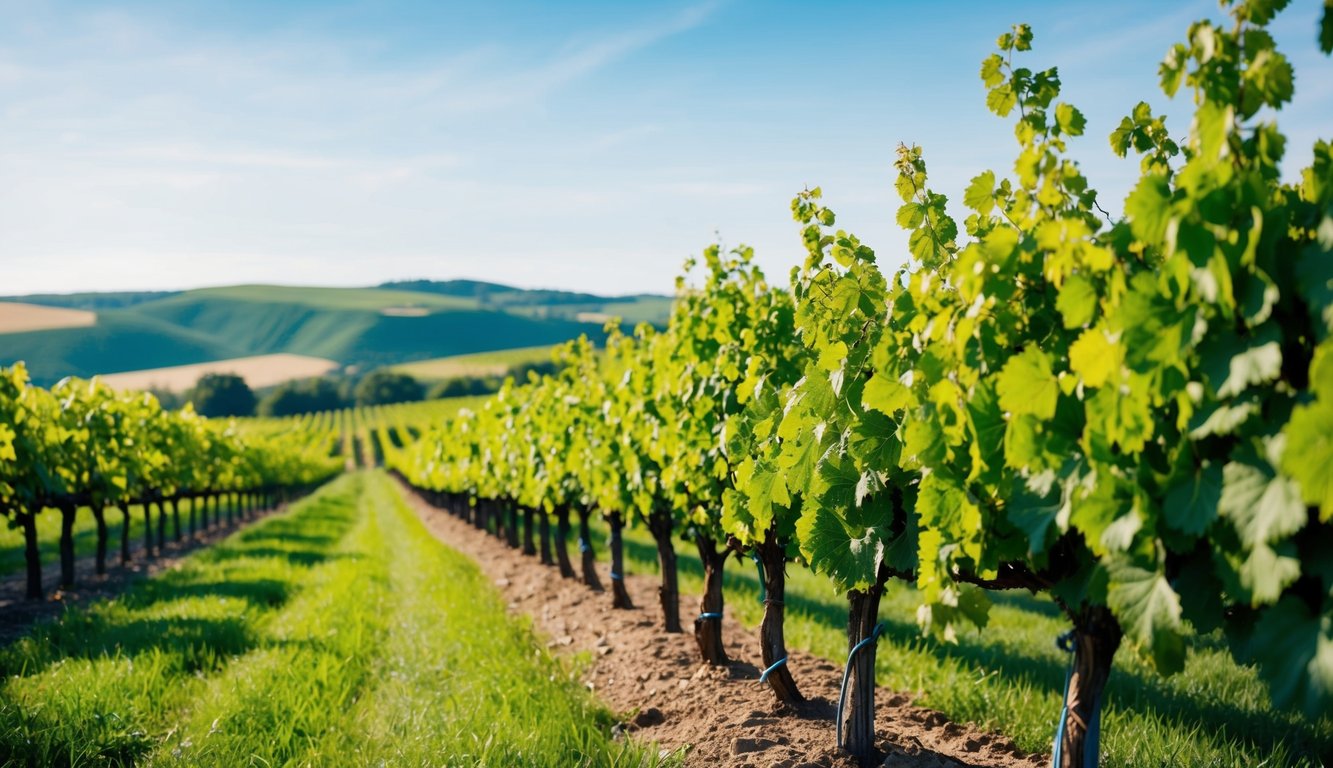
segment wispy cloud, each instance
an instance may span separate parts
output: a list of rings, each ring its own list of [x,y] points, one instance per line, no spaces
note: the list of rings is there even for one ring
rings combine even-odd
[[[538,99],[607,67],[661,41],[699,27],[721,6],[721,2],[713,1],[692,6],[670,16],[631,28],[611,32],[595,39],[571,41],[565,44],[553,57],[482,82],[468,93],[456,95],[448,100],[456,108],[478,111],[501,108]]]
[[[665,0],[666,4],[496,3],[334,0],[313,4],[164,3],[159,0],[0,0],[0,271],[10,291],[162,286],[244,281],[373,283],[390,276],[471,276],[601,291],[668,290],[679,263],[721,231],[754,246],[776,276],[804,255],[788,211],[790,196],[804,186],[822,185],[844,223],[891,260],[906,238],[894,225],[891,158],[899,138],[925,146],[934,186],[951,197],[985,167],[1007,172],[1015,154],[1010,124],[987,114],[975,69],[996,34],[1017,18],[1036,23],[1039,40],[1031,64],[1060,64],[1068,99],[1087,113],[1090,134],[1070,145],[1109,205],[1123,198],[1137,164],[1111,159],[1104,137],[1125,110],[1156,91],[1155,62],[1194,16],[1217,14],[1207,0],[1162,9],[1155,0],[1126,0],[1114,8],[1096,2],[977,4],[968,12],[903,12],[890,4],[831,3],[816,13],[777,13],[755,1]],[[1323,58],[1297,60],[1297,102],[1281,116],[1298,160],[1308,158],[1308,136],[1332,121]],[[1287,25],[1311,49],[1308,18]]]

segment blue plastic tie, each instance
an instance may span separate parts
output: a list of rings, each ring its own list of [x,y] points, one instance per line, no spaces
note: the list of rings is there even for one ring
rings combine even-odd
[[[610,574],[610,578],[613,580],[623,580],[622,575],[612,571]]]
[[[589,552],[591,548],[586,538],[580,537],[579,540],[579,549],[581,553],[585,553]]]
[[[762,673],[759,679],[761,683],[766,682],[770,674],[787,662],[787,658],[785,655],[784,657],[775,662]]]
[[[751,557],[756,566],[758,574],[758,600],[762,603],[766,601],[766,595],[765,578],[763,564],[757,554],[752,552]]]
[[[699,619],[721,619],[723,615],[719,612],[706,612],[699,614]]]
[[[877,641],[885,629],[885,624],[881,622],[876,624],[869,636],[863,639],[853,646],[849,653],[841,685],[836,717],[836,745],[840,750],[844,745],[842,732],[844,719],[843,714],[851,668],[855,657],[863,648]]]

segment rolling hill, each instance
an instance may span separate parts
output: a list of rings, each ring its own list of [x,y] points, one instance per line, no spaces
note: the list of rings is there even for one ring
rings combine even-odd
[[[538,346],[465,354],[425,360],[393,366],[393,370],[410,375],[422,381],[438,381],[463,377],[503,376],[515,366],[551,362],[553,349],[550,345]]]
[[[600,342],[603,316],[614,313],[630,322],[664,322],[671,299],[659,296],[607,297],[556,291],[532,291],[476,281],[411,281],[366,288],[340,288],[246,285],[173,292],[147,292],[6,297],[3,301],[95,311],[94,325],[0,334],[0,366],[23,360],[36,382],[47,385],[67,375],[90,376],[280,353],[324,358],[361,369],[471,353],[549,345],[587,334]]]

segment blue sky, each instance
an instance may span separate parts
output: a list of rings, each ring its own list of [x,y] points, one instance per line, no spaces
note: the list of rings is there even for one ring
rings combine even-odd
[[[1168,104],[1157,86],[1156,65],[1193,19],[1219,14],[1215,2],[787,3],[741,0],[675,3],[211,2],[0,2],[0,293],[173,288],[248,282],[363,286],[390,279],[471,277],[523,285],[609,292],[669,292],[682,260],[714,240],[750,244],[777,281],[802,257],[788,202],[803,186],[822,186],[842,225],[862,236],[890,264],[904,258],[906,242],[895,226],[892,160],[898,142],[922,144],[936,189],[958,201],[969,178],[988,167],[1007,173],[1015,153],[1010,124],[986,113],[977,69],[998,35],[1015,22],[1032,23],[1036,38],[1027,66],[1060,66],[1066,98],[1088,115],[1088,134],[1072,147],[1108,210],[1118,212],[1138,165],[1112,157],[1105,137],[1139,99],[1168,112],[1174,134],[1188,132],[1188,95]],[[1285,12],[1273,29],[1297,69],[1297,99],[1282,116],[1292,170],[1308,161],[1311,142],[1333,125],[1333,66],[1313,44],[1320,3],[1304,0]]]

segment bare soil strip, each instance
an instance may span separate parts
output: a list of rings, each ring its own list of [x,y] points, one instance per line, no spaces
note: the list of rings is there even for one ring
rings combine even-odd
[[[748,768],[854,768],[855,762],[834,748],[834,720],[842,670],[838,664],[793,649],[788,662],[808,703],[797,709],[779,708],[767,686],[758,682],[760,651],[756,633],[728,617],[723,621],[730,666],[713,668],[701,664],[692,633],[670,635],[661,631],[656,579],[629,574],[626,585],[638,609],[612,610],[610,593],[594,593],[578,581],[561,579],[556,569],[545,567],[485,533],[433,507],[401,484],[407,500],[438,540],[471,556],[502,592],[512,613],[528,615],[553,650],[590,659],[581,669],[583,682],[613,709],[629,716],[628,731],[669,751],[687,747],[686,766],[734,766]],[[1049,756],[1025,754],[1006,737],[951,722],[940,712],[913,705],[911,695],[878,689],[876,728],[885,765],[894,768],[937,768],[947,766],[1031,768],[1048,764]],[[608,566],[599,563],[599,577],[609,584]],[[682,603],[693,606],[697,596],[685,595]]]
[[[90,327],[96,324],[96,314],[90,311],[53,307],[15,302],[0,302],[0,334],[17,333],[76,327]]]
[[[100,376],[107,385],[119,390],[156,390],[182,392],[194,386],[202,375],[209,373],[231,373],[241,376],[252,389],[273,386],[290,380],[320,376],[338,367],[338,363],[327,359],[284,353],[280,353],[186,365],[108,374]]]

